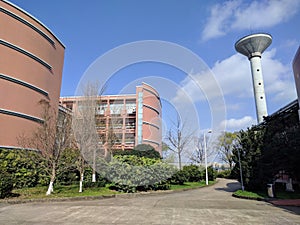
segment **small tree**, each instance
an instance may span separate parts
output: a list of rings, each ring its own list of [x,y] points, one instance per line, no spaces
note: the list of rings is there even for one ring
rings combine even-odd
[[[228,164],[230,168],[230,170],[232,169],[234,161],[233,158],[233,154],[232,152],[235,144],[237,140],[237,133],[224,132],[219,138],[217,143],[219,150],[221,154],[221,160]]]
[[[87,165],[81,153],[82,152],[79,152],[76,162],[76,166],[78,170],[80,175],[79,188],[79,192],[82,192],[83,191],[83,187],[84,175],[85,169],[87,166]]]
[[[104,143],[105,149],[105,158],[109,160],[109,161],[112,160],[113,157],[114,147],[115,144],[120,142],[119,138],[116,134],[113,127],[115,125],[113,124],[118,124],[123,121],[122,120],[122,119],[111,117],[108,121],[108,126],[106,131],[101,137],[102,143]]]
[[[189,155],[189,159],[193,162],[191,163],[204,164],[205,160],[205,151],[204,144],[206,144],[204,141],[204,136],[199,136],[201,137],[194,137],[194,151],[192,151]],[[213,151],[210,149],[212,148],[207,148],[207,157],[208,159],[211,155],[212,157]]]
[[[182,167],[182,156],[188,145],[191,142],[193,133],[191,133],[187,131],[184,123],[182,123],[179,117],[177,117],[177,120],[174,124],[173,122],[174,127],[170,129],[167,135],[167,139],[169,142],[169,149],[176,154],[178,158],[179,167],[180,171]]]
[[[162,142],[162,158],[164,162],[170,163],[174,163],[175,161],[175,157],[176,157],[174,152],[170,151],[169,146],[164,142]]]
[[[95,121],[96,111],[98,97],[98,91],[99,87],[98,83],[87,83],[83,88],[83,94],[85,95],[76,102],[76,106],[73,111],[72,124],[73,131],[76,145],[79,150],[84,158],[89,160],[93,162],[92,169],[93,167],[92,181],[95,182],[96,180],[96,161],[97,149],[100,149],[99,144],[100,139],[97,133],[96,125]],[[105,90],[102,88],[101,93]]]
[[[262,182],[261,180],[257,179],[260,174],[259,168],[261,168],[261,160],[263,142],[263,138],[264,130],[257,130],[253,128],[249,128],[245,131],[240,131],[237,136],[237,141],[234,146],[233,153],[233,159],[235,163],[235,167],[233,168],[232,175],[237,176],[241,182],[240,177],[238,174],[240,174],[239,159],[238,155],[240,154],[240,159],[244,184],[246,189],[250,190],[259,189],[264,185],[263,182],[267,182],[266,180]]]
[[[83,186],[84,174],[85,170],[88,166],[88,165],[84,159],[81,152],[80,151],[76,146],[72,146],[72,147],[67,149],[63,152],[63,156],[60,161],[59,168],[59,172],[63,175],[71,175],[69,174],[76,171],[76,173],[79,172],[79,192],[83,192]]]
[[[50,195],[53,190],[53,185],[56,179],[57,170],[59,161],[63,151],[70,146],[71,132],[71,117],[67,114],[63,114],[58,115],[58,112],[53,108],[51,106],[48,101],[42,99],[39,103],[42,108],[42,116],[43,121],[34,133],[32,137],[29,141],[29,147],[34,148],[40,150],[38,156],[42,159],[45,171],[49,176],[50,180],[48,188],[46,195]]]

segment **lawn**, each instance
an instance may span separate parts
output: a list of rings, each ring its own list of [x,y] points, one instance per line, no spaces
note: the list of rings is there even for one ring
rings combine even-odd
[[[239,190],[234,193],[235,196],[240,197],[255,199],[261,199],[268,198],[268,197],[267,193],[261,192],[252,192]],[[298,192],[288,192],[280,190],[281,191],[275,191],[275,198],[280,199],[300,199],[300,193]]]
[[[54,192],[50,195],[46,196],[45,194],[47,190],[48,187],[46,186],[35,187],[29,188],[18,189],[13,191],[13,195],[18,196],[15,198],[22,199],[30,199],[51,198],[57,198],[70,197],[91,196],[105,196],[112,195],[120,193],[109,189],[109,187],[101,187],[85,188],[82,193],[78,193],[78,185],[70,185],[68,186],[55,186],[54,188]]]
[[[96,187],[84,188],[82,193],[78,193],[78,185],[70,185],[68,186],[54,186],[54,192],[50,195],[46,196],[45,194],[47,190],[48,186],[40,186],[36,187],[19,189],[13,190],[12,196],[10,199],[22,200],[23,199],[41,199],[64,198],[77,197],[100,196],[109,196],[117,194],[122,194],[122,192],[119,192],[109,189],[109,184],[105,187]],[[205,186],[205,181],[200,182],[187,182],[183,185],[171,185],[171,190],[175,190],[186,189],[201,187]],[[209,181],[209,185],[215,184],[215,181]]]
[[[182,185],[171,185],[171,190],[187,189],[192,188],[202,187],[206,186],[205,181],[200,181],[202,182],[186,182]],[[215,181],[209,181],[209,185],[215,184],[217,182]]]
[[[261,199],[261,200],[267,197],[267,195],[263,193],[258,193],[246,191],[239,190],[235,192],[234,191],[234,195],[238,197],[240,197],[252,199]]]

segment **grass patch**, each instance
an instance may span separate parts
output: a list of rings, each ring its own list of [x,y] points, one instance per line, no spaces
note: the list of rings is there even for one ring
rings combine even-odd
[[[275,189],[275,197],[279,199],[300,199],[300,193],[298,192],[288,192],[282,191],[278,192],[277,193]]]
[[[238,197],[253,199],[261,199],[261,200],[267,197],[265,194],[261,193],[250,192],[248,191],[236,190],[238,191],[234,192],[234,195]]]
[[[171,186],[170,190],[174,190],[187,189],[191,188],[202,187],[206,186],[206,185],[205,181],[200,181],[202,182],[186,182],[182,185],[175,185],[171,184]],[[209,185],[211,185],[217,182],[215,181],[209,181]]]
[[[70,197],[91,196],[97,196],[117,194],[119,193],[117,192],[109,189],[108,186],[104,187],[100,187],[84,188],[82,193],[78,192],[79,188],[78,185],[70,185],[68,186],[54,186],[54,192],[50,195],[46,196],[47,186],[34,187],[30,188],[17,189],[13,191],[13,195],[18,196],[17,198],[20,199],[38,199],[57,198]]]
[[[261,199],[268,198],[268,196],[266,193],[260,192],[252,192],[239,190],[234,193],[235,196],[240,197],[256,199]],[[300,199],[300,193],[298,192],[291,192],[281,191],[283,190],[277,191],[275,189],[275,198],[278,199]]]
[[[17,189],[13,190],[11,197],[9,199],[17,199],[21,200],[32,199],[42,199],[65,198],[77,197],[100,196],[108,196],[116,194],[122,194],[122,192],[119,192],[109,189],[109,184],[104,187],[96,187],[84,188],[82,193],[78,192],[79,188],[78,185],[72,185],[64,186],[60,185],[54,186],[54,192],[50,195],[46,196],[46,192],[49,186],[40,186],[28,188]],[[201,187],[206,186],[205,181],[199,182],[187,182],[183,185],[171,185],[170,190],[174,190],[187,189]],[[209,186],[217,182],[215,181],[209,181]]]

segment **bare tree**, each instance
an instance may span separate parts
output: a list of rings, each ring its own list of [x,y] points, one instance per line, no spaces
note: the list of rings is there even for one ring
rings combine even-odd
[[[76,144],[78,148],[82,154],[83,158],[93,162],[92,169],[93,169],[92,182],[96,182],[96,159],[97,149],[100,149],[99,144],[100,139],[97,133],[95,118],[96,119],[97,102],[100,100],[98,93],[99,89],[99,85],[96,81],[96,83],[87,83],[83,88],[83,97],[78,99],[76,103],[76,106],[73,111],[72,126]],[[103,89],[99,92],[101,93],[105,90]],[[80,177],[83,178],[83,173]]]
[[[115,131],[115,128],[113,127],[116,127],[116,129],[120,129],[118,126],[121,126],[122,129],[123,121],[123,119],[118,118],[112,115],[111,114],[111,118],[109,118],[108,125],[105,135],[102,136],[102,140],[105,146],[106,151],[105,153],[105,157],[109,160],[111,160],[113,157],[113,153],[114,147],[116,143],[120,143],[120,137],[118,137]]]
[[[44,162],[45,168],[45,172],[49,175],[50,179],[49,185],[47,190],[46,195],[50,195],[53,190],[53,184],[56,179],[56,175],[59,161],[62,154],[65,149],[70,146],[71,130],[71,119],[70,115],[63,113],[59,115],[55,109],[50,106],[49,102],[45,100],[42,100],[39,102],[42,108],[42,116],[43,122],[37,129],[33,134],[29,141],[29,147],[34,148],[39,150],[39,156]]]
[[[174,152],[172,151],[170,151],[170,149],[167,143],[163,142],[162,143],[162,155],[163,161],[169,163],[173,163],[175,162],[175,158],[176,156]]]
[[[205,153],[203,137],[194,137],[194,145],[195,149],[191,153],[189,156],[189,158],[192,162],[196,163],[203,164],[205,159]]]
[[[181,171],[182,165],[182,157],[184,152],[192,140],[193,132],[191,132],[187,131],[184,123],[182,123],[179,117],[177,117],[177,120],[174,124],[173,122],[174,127],[169,130],[167,135],[167,139],[169,143],[169,149],[176,154],[178,158],[179,168]]]
[[[237,133],[225,132],[220,136],[219,137],[217,145],[218,146],[221,157],[221,160],[228,164],[230,168],[231,170],[233,166],[233,156],[232,151],[235,143],[237,139]]]
[[[207,141],[204,142],[204,136],[198,136],[200,137],[195,137],[193,138],[194,142],[194,150],[189,154],[189,158],[192,162],[200,164],[204,164],[205,158],[205,150],[204,146],[205,142],[207,145]],[[211,157],[213,154],[213,152],[211,148],[207,148],[207,158]]]

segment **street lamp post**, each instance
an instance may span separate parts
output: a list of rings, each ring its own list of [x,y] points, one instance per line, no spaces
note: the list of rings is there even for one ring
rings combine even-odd
[[[237,149],[238,151],[238,157],[239,163],[240,173],[241,185],[242,191],[244,191],[243,178],[242,169],[240,157],[240,153],[239,149]]]
[[[207,161],[207,152],[206,137],[204,132],[203,138],[204,140],[203,139],[204,145],[205,160],[205,169],[206,181],[206,185],[208,185],[208,176]],[[211,133],[211,131],[208,131],[208,133]]]

